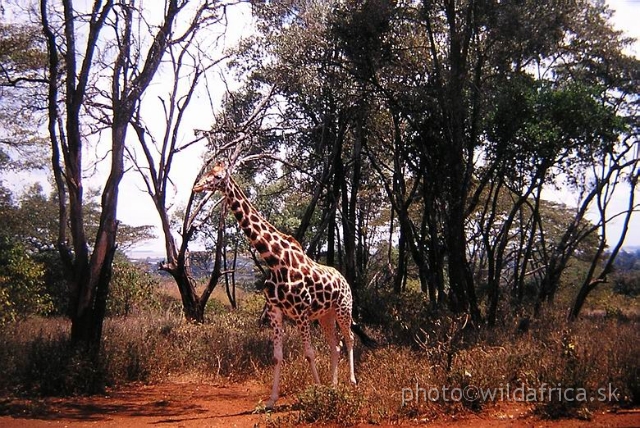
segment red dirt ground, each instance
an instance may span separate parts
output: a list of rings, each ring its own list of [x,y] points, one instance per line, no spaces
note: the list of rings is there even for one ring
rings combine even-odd
[[[247,427],[264,426],[281,416],[286,417],[290,409],[290,399],[285,397],[279,401],[275,412],[268,416],[255,410],[260,400],[268,397],[268,386],[251,383],[211,384],[189,381],[185,382],[169,382],[149,386],[136,385],[112,391],[103,396],[60,398],[49,398],[38,400],[0,399],[0,427],[12,428],[67,427],[77,428],[88,427],[113,427],[124,428],[144,426],[173,427]],[[478,414],[455,418],[443,416],[443,420],[427,423],[431,427],[544,427],[572,428],[583,427],[640,427],[640,409],[613,412],[609,411],[594,413],[590,421],[572,420],[546,421],[531,417],[525,409],[515,407],[503,409],[497,407]],[[403,426],[412,426],[421,422],[406,421]]]

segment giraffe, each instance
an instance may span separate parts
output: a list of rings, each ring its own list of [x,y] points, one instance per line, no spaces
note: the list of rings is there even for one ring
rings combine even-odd
[[[261,216],[231,176],[223,163],[219,162],[192,187],[194,192],[221,190],[227,204],[252,245],[267,264],[268,271],[264,286],[267,316],[273,331],[274,378],[270,397],[265,407],[269,410],[273,408],[279,396],[279,386],[283,355],[283,319],[287,318],[293,321],[301,333],[304,346],[304,354],[309,363],[314,383],[320,383],[315,361],[315,353],[311,340],[311,322],[317,319],[329,345],[331,360],[330,370],[334,387],[338,382],[339,347],[336,328],[336,322],[343,336],[347,350],[351,383],[356,384],[353,349],[354,341],[353,330],[367,346],[375,344],[352,321],[352,294],[346,279],[334,268],[317,263],[307,256],[299,242],[292,237],[282,233]]]

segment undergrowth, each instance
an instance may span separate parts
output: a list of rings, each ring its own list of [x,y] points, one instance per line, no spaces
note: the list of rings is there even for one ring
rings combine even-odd
[[[265,415],[265,422],[272,426],[317,423],[350,425],[360,423],[391,423],[399,421],[432,421],[443,415],[478,411],[499,401],[510,400],[524,401],[535,414],[550,418],[569,416],[589,418],[590,411],[599,406],[631,406],[640,403],[640,335],[637,322],[612,319],[583,319],[568,325],[560,313],[549,313],[531,322],[527,330],[522,330],[508,323],[492,328],[472,328],[464,319],[442,312],[427,319],[406,312],[399,306],[388,321],[393,324],[389,331],[381,328],[372,332],[383,345],[372,351],[356,343],[356,366],[357,386],[348,385],[348,365],[343,355],[339,366],[340,384],[337,388],[310,385],[311,378],[296,329],[289,324],[286,329],[285,356],[281,382],[281,395],[290,405],[291,412]],[[199,325],[185,323],[178,314],[167,311],[140,312],[134,316],[108,319],[105,325],[99,363],[90,363],[69,345],[69,324],[63,319],[32,318],[7,325],[0,332],[0,394],[31,397],[36,396],[90,394],[131,382],[154,383],[185,375],[205,380],[223,378],[229,382],[257,379],[268,387],[272,380],[272,352],[268,329],[258,326],[262,299],[257,295],[248,299],[240,310],[218,309],[209,322]],[[318,328],[314,330],[319,375],[326,383],[330,377],[328,351]],[[585,392],[587,400],[569,400],[554,393],[536,397],[515,395],[520,391],[540,391],[555,387]],[[615,389],[615,396],[600,401],[600,388]],[[397,340],[390,333],[396,329],[403,332]],[[487,397],[482,394],[493,389],[498,396]],[[415,301],[407,306],[415,308],[420,302]]]

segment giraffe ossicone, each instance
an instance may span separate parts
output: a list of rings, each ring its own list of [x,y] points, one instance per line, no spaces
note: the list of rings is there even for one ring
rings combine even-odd
[[[311,339],[311,321],[318,320],[329,345],[331,356],[331,375],[334,386],[338,383],[339,345],[336,328],[336,323],[342,334],[347,350],[351,382],[355,384],[352,320],[352,294],[348,283],[341,273],[332,267],[319,264],[307,256],[302,247],[294,238],[279,231],[259,214],[230,175],[225,165],[219,162],[194,185],[193,192],[221,190],[231,211],[253,246],[268,266],[268,273],[264,286],[267,316],[273,330],[274,378],[271,394],[266,407],[272,409],[278,397],[280,376],[283,357],[283,319],[288,318],[295,323],[303,338],[305,356],[309,363],[314,382],[320,383],[315,361],[315,354]],[[353,329],[367,343],[371,343],[361,330]]]

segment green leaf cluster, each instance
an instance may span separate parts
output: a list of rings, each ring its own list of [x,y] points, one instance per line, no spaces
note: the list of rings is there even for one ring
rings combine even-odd
[[[22,245],[11,241],[6,237],[1,237],[0,242],[0,326],[20,318],[35,314],[46,315],[53,310],[52,300],[46,290],[44,279],[45,270],[43,265],[33,260]]]
[[[153,307],[155,302],[154,293],[158,285],[158,279],[150,273],[145,271],[139,266],[133,263],[129,262],[123,254],[118,253],[113,264],[113,276],[110,284],[109,297],[107,304],[107,314],[111,316],[127,316],[137,311],[147,308]]]

